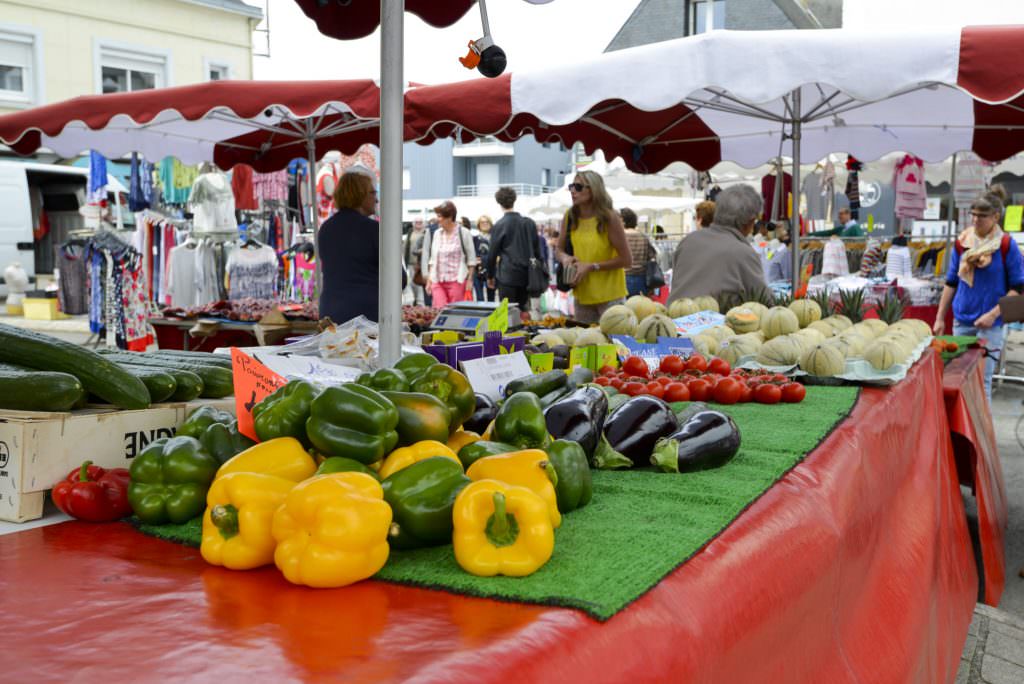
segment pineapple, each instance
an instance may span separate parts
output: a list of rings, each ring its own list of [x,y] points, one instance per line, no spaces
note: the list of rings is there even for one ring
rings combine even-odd
[[[836,309],[836,313],[844,315],[853,323],[857,323],[863,320],[864,306],[863,300],[864,296],[864,289],[850,290],[845,290],[839,289],[840,299],[839,305]]]
[[[834,314],[834,308],[831,302],[830,296],[824,289],[809,298],[817,303],[821,310],[822,319]]]
[[[908,303],[908,298],[893,287],[886,292],[882,300],[876,304],[875,309],[879,319],[890,325],[902,319],[904,310]]]
[[[723,292],[718,295],[718,300],[720,304],[720,311],[725,312],[747,301],[744,297],[744,292]]]
[[[774,296],[774,306],[788,307],[793,301],[792,295],[780,292]]]
[[[756,287],[745,290],[742,294],[745,302],[757,302],[769,308],[775,305],[775,299],[772,289],[763,287]]]

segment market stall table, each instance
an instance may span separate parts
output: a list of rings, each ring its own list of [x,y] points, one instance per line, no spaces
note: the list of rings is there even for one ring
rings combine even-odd
[[[981,350],[973,349],[949,362],[943,375],[943,391],[959,481],[972,487],[977,499],[979,537],[983,567],[982,600],[992,606],[998,606],[1005,582],[1005,532],[1008,521],[1007,497],[991,414],[984,392],[984,372],[985,358]]]
[[[157,346],[162,349],[174,349],[198,351],[212,351],[217,348],[234,346],[243,347],[254,346],[256,339],[256,322],[248,322],[207,319],[186,320],[178,319],[151,318],[150,322],[155,330]]]
[[[865,389],[849,417],[807,457],[698,554],[604,624],[572,609],[506,603],[372,581],[337,590],[315,590],[289,585],[274,568],[237,573],[205,565],[197,550],[142,536],[126,524],[92,525],[70,522],[0,537],[0,592],[9,624],[3,669],[10,680],[132,679],[143,669],[150,679],[252,677],[276,680],[389,681],[418,677],[422,681],[621,681],[639,676],[658,681],[742,681],[756,675],[760,681],[950,681],[955,673],[975,601],[977,581],[941,396],[942,369],[937,355],[930,352],[892,389]]]

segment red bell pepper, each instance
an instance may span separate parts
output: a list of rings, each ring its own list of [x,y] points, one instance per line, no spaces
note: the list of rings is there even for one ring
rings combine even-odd
[[[91,522],[105,522],[118,520],[130,515],[132,511],[127,498],[127,492],[130,481],[129,471],[124,468],[105,469],[95,465],[90,461],[85,461],[80,468],[70,472],[67,478],[55,485],[52,491],[52,498],[57,507],[65,513],[75,518]]]

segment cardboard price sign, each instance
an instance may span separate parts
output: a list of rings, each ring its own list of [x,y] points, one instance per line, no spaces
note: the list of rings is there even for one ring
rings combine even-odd
[[[263,399],[287,382],[284,377],[272,371],[264,365],[236,347],[231,349],[236,402],[236,412],[239,432],[257,441],[252,415],[252,408]]]

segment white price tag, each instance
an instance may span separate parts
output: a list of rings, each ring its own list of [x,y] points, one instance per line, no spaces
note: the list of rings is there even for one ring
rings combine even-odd
[[[502,398],[507,384],[513,380],[530,375],[532,371],[524,352],[509,353],[465,361],[460,364],[462,370],[467,376],[475,392],[483,394],[496,401]]]
[[[273,354],[253,353],[251,355],[271,370],[286,378],[299,378],[323,385],[335,385],[353,381],[362,373],[361,369],[330,363],[318,357],[297,355],[285,356]]]

